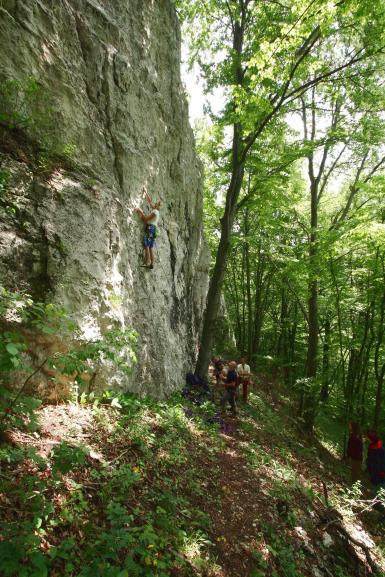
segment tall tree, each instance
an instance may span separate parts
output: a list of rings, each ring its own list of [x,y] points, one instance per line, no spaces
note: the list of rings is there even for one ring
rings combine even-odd
[[[187,0],[178,2],[181,16],[189,21],[193,37],[193,45],[206,79],[208,91],[220,86],[226,98],[226,107],[216,120],[220,126],[232,126],[231,144],[225,152],[228,179],[218,247],[208,293],[196,373],[206,374],[212,341],[214,322],[217,317],[234,222],[248,161],[257,142],[271,124],[297,106],[298,99],[318,84],[329,82],[344,82],[348,74],[359,74],[363,79],[376,73],[377,57],[383,50],[383,15],[379,5],[358,0],[333,4],[328,2],[315,5],[314,0],[307,4],[300,0],[292,0],[290,7],[278,2],[257,2],[253,0]],[[373,24],[369,30],[366,24],[369,19]]]

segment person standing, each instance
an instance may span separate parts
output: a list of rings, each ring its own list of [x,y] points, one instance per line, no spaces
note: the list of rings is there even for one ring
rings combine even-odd
[[[154,204],[145,187],[143,187],[146,199],[149,205],[152,210],[146,215],[140,208],[136,208],[135,210],[145,224],[144,237],[144,265],[141,265],[152,270],[153,268],[155,259],[153,250],[155,243],[157,229],[157,225],[160,217],[159,209],[161,204],[160,200]]]
[[[214,357],[212,363],[213,361],[214,369],[214,375],[216,379],[217,383],[219,382],[221,373],[224,368],[224,362],[218,357]]]
[[[244,403],[247,403],[248,397],[248,390],[250,382],[250,375],[251,377],[250,366],[246,362],[246,358],[241,356],[240,363],[237,367],[237,371],[239,378],[239,383],[242,384],[242,395]]]
[[[366,463],[371,483],[376,491],[381,488],[385,488],[385,451],[379,435],[376,431],[368,430],[367,432],[367,436],[370,443],[368,450]]]
[[[351,471],[351,476],[352,484],[359,480],[360,480],[361,474],[363,455],[363,445],[361,432],[360,427],[358,423],[350,420],[349,425],[349,430],[350,434],[347,449],[346,456],[350,459]]]
[[[232,414],[235,418],[237,411],[235,399],[236,389],[238,382],[238,376],[236,370],[237,365],[235,361],[231,361],[229,364],[229,369],[226,377],[224,381],[224,391],[221,402],[221,409],[224,414],[227,402],[230,404]]]

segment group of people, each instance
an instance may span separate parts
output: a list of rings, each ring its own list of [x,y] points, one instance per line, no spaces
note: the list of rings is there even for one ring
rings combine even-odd
[[[233,360],[226,363],[218,357],[214,357],[210,362],[209,371],[210,379],[214,386],[215,391],[220,394],[221,413],[225,413],[227,404],[229,404],[233,416],[236,416],[237,412],[236,398],[237,400],[238,387],[242,387],[242,398],[244,403],[247,403],[248,397],[249,387],[251,383],[251,372],[250,367],[247,363],[245,357],[241,357],[239,364]]]
[[[385,488],[385,449],[378,433],[373,430],[367,430],[366,435],[369,443],[366,460],[366,467],[372,485],[376,491],[381,488]],[[349,424],[349,430],[350,434],[347,449],[346,457],[350,460],[352,484],[361,479],[364,450],[362,434],[358,422],[351,421]]]

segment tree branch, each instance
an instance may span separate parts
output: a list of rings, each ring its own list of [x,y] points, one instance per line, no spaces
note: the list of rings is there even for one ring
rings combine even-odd
[[[226,5],[229,13],[231,25],[233,34],[234,34],[235,30],[234,25],[234,20],[231,8],[229,3],[228,0],[226,0]]]
[[[346,203],[344,208],[338,212],[336,216],[333,220],[333,224],[329,227],[329,231],[330,231],[336,228],[345,220],[347,215],[349,211],[355,195],[358,193],[359,187],[357,186],[359,178],[364,168],[366,160],[370,152],[367,150],[363,157],[359,167],[358,167],[354,181],[349,188],[350,192]]]
[[[378,170],[380,167],[381,169],[382,164],[384,164],[385,160],[385,156],[377,163],[366,177],[365,176],[364,182],[367,183]]]
[[[358,56],[366,49],[362,47],[355,55],[353,58],[341,65],[328,72],[325,73],[318,76],[298,87],[291,92],[287,95],[286,100],[295,96],[294,100],[300,96],[310,88],[315,85],[330,77],[339,72],[367,58],[371,57],[376,54],[380,53],[385,49],[385,45],[372,53],[366,53],[362,56]]]
[[[310,52],[320,36],[317,36],[312,43],[301,55],[300,57],[292,67],[288,78],[285,84],[281,95],[278,102],[271,111],[265,118],[261,123],[254,133],[250,136],[241,156],[241,162],[244,162],[246,158],[248,152],[258,137],[262,132],[266,126],[275,115],[281,107],[287,96],[286,94],[292,80],[298,68],[303,61]],[[272,104],[277,97],[279,97],[277,93],[276,95],[272,100]]]

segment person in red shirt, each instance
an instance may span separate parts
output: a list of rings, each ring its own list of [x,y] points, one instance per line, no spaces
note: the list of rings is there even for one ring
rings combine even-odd
[[[371,430],[367,431],[367,436],[370,443],[367,455],[367,468],[370,478],[372,484],[375,489],[385,488],[385,450],[379,435],[376,431]]]
[[[347,448],[347,456],[350,460],[351,468],[351,474],[352,484],[359,480],[360,480],[361,474],[363,455],[363,445],[361,432],[359,424],[353,421],[349,421],[349,429],[350,435]]]

